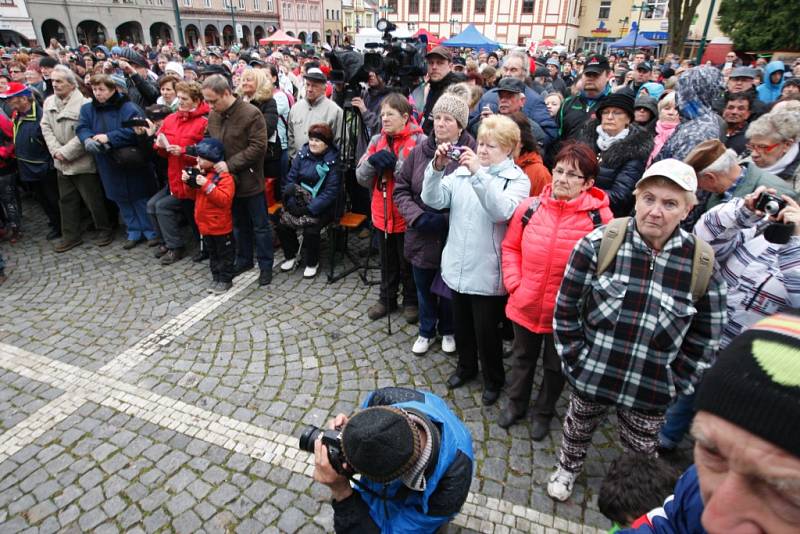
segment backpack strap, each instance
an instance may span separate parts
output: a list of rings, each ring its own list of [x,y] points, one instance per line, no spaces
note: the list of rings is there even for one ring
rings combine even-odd
[[[538,209],[541,203],[540,197],[535,197],[523,215],[521,220],[522,226],[523,231],[533,215]]]
[[[593,225],[595,229],[603,225],[602,220],[599,210],[593,209],[595,210],[590,210],[589,215],[592,221]]]
[[[616,254],[625,238],[629,217],[614,218],[606,225],[600,245],[598,256],[596,272],[599,277],[609,266],[615,258]]]
[[[705,295],[713,272],[715,257],[713,249],[710,245],[694,234],[694,250],[692,268],[690,289],[693,302],[696,302]]]

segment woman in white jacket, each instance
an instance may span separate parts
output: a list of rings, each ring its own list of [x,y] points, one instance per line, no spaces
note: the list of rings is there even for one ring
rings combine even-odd
[[[477,136],[477,152],[460,146],[459,167],[452,173],[444,177],[444,169],[448,161],[449,142],[439,145],[435,157],[426,169],[421,195],[422,201],[432,209],[450,209],[450,225],[441,265],[442,279],[453,292],[453,301],[455,336],[459,359],[456,371],[447,381],[448,389],[458,388],[477,376],[479,359],[484,380],[483,405],[490,405],[496,402],[506,379],[502,359],[502,344],[498,327],[504,316],[505,292],[501,271],[501,245],[510,219],[520,201],[528,196],[530,184],[526,174],[513,162],[514,153],[520,140],[520,130],[514,121],[502,115],[493,115],[482,120]]]

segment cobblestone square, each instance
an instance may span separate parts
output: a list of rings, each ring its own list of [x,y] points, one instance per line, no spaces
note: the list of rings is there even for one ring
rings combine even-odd
[[[597,510],[597,492],[605,470],[620,451],[613,420],[601,427],[570,502],[556,503],[546,496],[545,482],[554,464],[561,429],[555,421],[548,438],[537,444],[530,439],[529,421],[503,431],[495,422],[505,398],[493,407],[481,406],[479,382],[451,392],[443,385],[456,360],[442,353],[437,342],[425,357],[412,356],[410,349],[418,329],[393,314],[392,335],[387,337],[385,321],[369,322],[365,313],[378,291],[363,284],[356,273],[330,286],[322,273],[312,281],[276,272],[271,286],[259,288],[254,270],[236,279],[233,290],[222,296],[207,296],[208,267],[186,259],[168,267],[159,266],[145,246],[124,252],[121,237],[104,249],[88,243],[58,256],[43,238],[43,219],[35,206],[25,203],[28,232],[19,244],[2,243],[9,278],[0,291],[0,532],[331,532],[334,524],[327,489],[312,482],[313,458],[297,449],[297,436],[307,424],[321,425],[338,412],[351,413],[368,391],[390,384],[427,389],[445,398],[472,431],[476,460],[472,492],[450,532],[596,532],[611,526]],[[354,238],[351,243],[358,251],[367,244]]]

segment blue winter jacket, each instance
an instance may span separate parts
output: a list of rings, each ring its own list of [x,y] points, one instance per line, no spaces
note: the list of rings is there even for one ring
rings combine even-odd
[[[339,193],[340,177],[338,165],[338,150],[331,145],[324,154],[317,156],[311,153],[307,142],[298,152],[292,163],[283,191],[284,202],[294,202],[294,186],[299,185],[312,194],[312,199],[308,207],[312,216],[319,217],[323,214],[328,212],[332,214],[336,206],[336,201]]]
[[[526,85],[525,90],[526,99],[523,110],[526,115],[540,126],[544,132],[546,137],[542,142],[545,148],[558,139],[558,127],[554,119],[550,115],[542,97],[531,88]],[[480,119],[480,114],[484,106],[488,105],[494,113],[497,113],[499,103],[498,94],[498,89],[494,88],[484,94],[481,99],[475,111],[470,114],[469,123],[469,131]]]
[[[137,137],[132,128],[123,128],[122,123],[135,117],[143,117],[144,113],[140,108],[128,100],[127,96],[117,92],[106,103],[101,103],[94,99],[81,107],[76,133],[81,143],[97,134],[104,133],[108,136],[111,149],[128,146],[136,146],[138,142]],[[114,163],[109,153],[94,154],[97,168],[107,196],[111,200],[117,202],[129,202],[152,196],[156,190],[155,174],[151,163],[138,168],[122,167]]]
[[[756,89],[759,100],[769,104],[780,98],[784,83],[784,77],[781,78],[778,84],[772,83],[771,78],[772,74],[779,71],[785,73],[786,69],[785,64],[781,61],[776,61],[769,62],[766,67],[763,81]]]
[[[681,477],[676,484],[673,495],[666,498],[662,507],[657,508],[649,512],[644,519],[644,524],[636,528],[625,529],[617,531],[618,533],[641,534],[705,534],[706,532],[701,523],[701,519],[704,509],[697,474],[696,466],[692,465]]]
[[[32,182],[41,180],[44,176],[54,168],[53,161],[45,142],[41,129],[42,108],[34,99],[30,111],[24,116],[15,116],[13,122],[15,151],[19,172],[20,181]]]
[[[431,393],[402,388],[389,387],[373,391],[362,404],[361,409],[373,406],[389,405],[425,415],[439,429],[440,443],[435,466],[432,473],[426,476],[426,489],[422,492],[410,490],[399,480],[386,484],[376,483],[362,477],[361,481],[369,490],[355,487],[369,510],[369,517],[374,524],[367,524],[365,517],[359,517],[364,511],[358,509],[358,503],[350,499],[334,504],[335,515],[334,520],[336,532],[357,532],[361,534],[376,532],[376,526],[382,534],[433,534],[457,514],[467,497],[471,480],[474,460],[471,436],[467,428],[439,397]]]

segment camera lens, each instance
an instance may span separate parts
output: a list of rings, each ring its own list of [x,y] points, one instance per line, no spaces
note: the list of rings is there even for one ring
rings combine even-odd
[[[299,448],[307,452],[312,453],[314,452],[314,443],[322,431],[320,428],[311,425],[303,431],[299,439]]]
[[[773,216],[778,214],[780,210],[780,206],[778,202],[774,200],[765,203],[764,210],[765,212]]]

